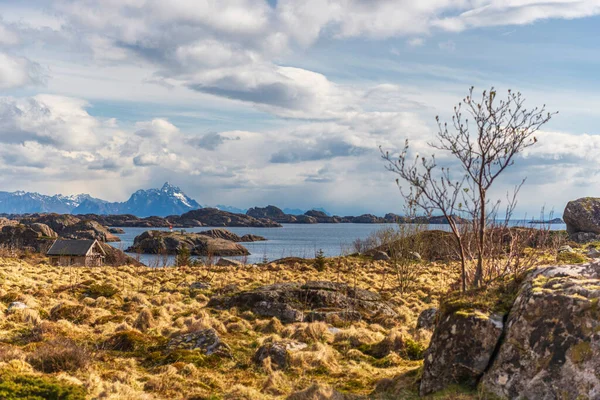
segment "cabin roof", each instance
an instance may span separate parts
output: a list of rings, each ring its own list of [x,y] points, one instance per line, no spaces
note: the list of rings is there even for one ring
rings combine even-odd
[[[48,251],[46,255],[65,256],[86,256],[90,250],[97,241],[95,240],[67,240],[57,239],[53,244]],[[104,251],[100,248],[102,253]]]

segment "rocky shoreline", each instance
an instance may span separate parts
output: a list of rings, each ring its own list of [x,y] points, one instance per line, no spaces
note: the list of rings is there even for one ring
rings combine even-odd
[[[190,255],[201,256],[241,256],[248,255],[251,253],[244,247],[238,243],[244,241],[266,240],[261,237],[248,235],[240,237],[228,231],[218,229],[199,233],[188,233],[177,231],[171,232],[165,231],[149,230],[135,237],[133,245],[126,249],[126,251],[132,253],[177,255],[184,248],[188,249]]]
[[[180,215],[140,217],[130,214],[116,214],[112,215],[96,214],[79,214],[75,215],[67,214],[42,213],[38,214],[2,214],[5,219],[16,221],[31,221],[75,218],[82,221],[94,221],[105,227],[135,227],[152,228],[163,227],[186,228],[209,226],[214,227],[280,227],[284,224],[352,223],[369,224],[393,224],[397,223],[438,224],[447,224],[446,218],[441,216],[409,218],[388,212],[383,218],[372,214],[365,214],[357,216],[330,216],[321,211],[311,210],[302,215],[285,214],[282,210],[274,206],[250,208],[246,214],[234,213],[213,208],[203,208],[189,211]]]

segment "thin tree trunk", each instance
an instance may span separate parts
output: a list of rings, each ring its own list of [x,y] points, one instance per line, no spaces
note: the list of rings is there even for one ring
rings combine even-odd
[[[485,191],[480,190],[480,208],[478,236],[478,254],[477,265],[476,269],[473,283],[474,287],[479,287],[482,279],[483,273],[484,244],[485,236],[486,211],[485,204]]]

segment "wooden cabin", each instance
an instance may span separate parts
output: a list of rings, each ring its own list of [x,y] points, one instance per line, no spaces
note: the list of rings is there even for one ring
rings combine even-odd
[[[57,239],[47,252],[51,264],[57,266],[69,266],[73,265],[84,266],[103,266],[106,254],[99,242],[96,240],[67,240]]]

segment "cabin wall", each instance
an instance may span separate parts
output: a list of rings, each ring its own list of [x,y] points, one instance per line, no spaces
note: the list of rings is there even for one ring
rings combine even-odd
[[[89,256],[50,256],[50,264],[56,266],[103,266],[104,257],[100,255],[91,255]]]

